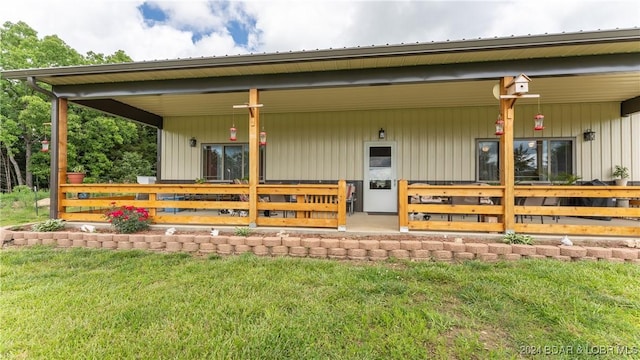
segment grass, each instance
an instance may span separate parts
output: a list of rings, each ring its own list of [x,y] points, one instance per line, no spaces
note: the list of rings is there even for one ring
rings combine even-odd
[[[578,346],[588,349],[601,346],[627,346],[630,352],[640,345],[640,266],[599,262],[569,263],[545,260],[498,263],[469,262],[460,264],[400,262],[360,263],[307,259],[257,257],[251,254],[229,257],[194,258],[188,255],[81,249],[59,250],[41,246],[3,250],[0,254],[1,314],[0,357],[10,359],[125,359],[132,358],[155,359],[439,359],[531,358],[530,353],[573,349],[570,358],[589,357],[577,354]],[[621,358],[609,348],[600,358]]]
[[[42,221],[49,219],[49,207],[39,207],[36,215],[36,194],[25,186],[21,186],[11,193],[0,193],[0,226],[4,226]],[[38,191],[37,198],[39,200],[49,197],[49,191]]]

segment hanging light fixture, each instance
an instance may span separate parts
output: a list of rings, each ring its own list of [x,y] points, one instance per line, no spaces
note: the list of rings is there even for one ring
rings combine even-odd
[[[41,147],[41,152],[48,152],[49,150],[49,141],[45,138],[41,143],[42,149]]]
[[[504,134],[504,122],[502,119],[501,115],[499,114],[497,119],[495,123],[495,127],[496,129],[494,134],[499,136]]]
[[[540,131],[544,129],[544,116],[540,111],[540,101],[538,97],[538,111],[537,115],[534,116],[534,130],[536,131]]]

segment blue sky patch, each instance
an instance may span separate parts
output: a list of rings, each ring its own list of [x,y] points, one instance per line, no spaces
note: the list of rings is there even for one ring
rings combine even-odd
[[[138,5],[138,9],[141,13],[143,17],[146,24],[152,26],[156,23],[161,23],[167,20],[167,16],[159,7],[149,4],[146,2],[139,6]]]
[[[232,18],[229,3],[224,2],[216,2],[211,4],[211,11],[222,16],[225,25],[225,29],[198,29],[187,24],[179,27],[178,30],[192,32],[191,40],[194,44],[200,41],[205,37],[215,32],[222,32],[226,30],[231,36],[236,45],[246,47],[249,42],[249,34],[255,30],[257,20],[242,10]],[[137,7],[146,25],[150,27],[160,24],[171,25],[170,13],[163,11],[161,7],[151,2],[145,2]]]
[[[235,43],[244,46],[248,45],[248,37],[249,33],[246,25],[236,20],[231,20],[227,25],[227,29],[231,35]],[[256,25],[254,20],[253,22],[252,26]]]

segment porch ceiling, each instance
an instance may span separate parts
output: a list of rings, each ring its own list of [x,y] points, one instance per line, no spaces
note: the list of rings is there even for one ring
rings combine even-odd
[[[485,106],[498,104],[492,93],[493,86],[499,82],[495,80],[411,84],[372,86],[300,89],[290,90],[269,90],[260,92],[260,101],[264,106],[262,113],[274,113],[379,109],[438,107]],[[540,103],[567,103],[623,101],[640,95],[640,72],[584,76],[534,78],[529,87],[530,93],[541,95]],[[218,114],[229,114],[233,112],[232,105],[248,102],[248,92],[213,94],[173,94],[142,96],[122,96],[114,99],[127,104],[164,117],[173,116],[194,116]],[[537,102],[537,99],[522,99],[518,102],[522,104]]]

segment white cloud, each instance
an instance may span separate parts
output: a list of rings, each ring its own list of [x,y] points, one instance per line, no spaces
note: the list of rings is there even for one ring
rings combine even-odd
[[[147,24],[138,9],[144,0],[9,0],[0,13],[0,21],[25,22],[42,36],[55,34],[81,53],[91,51],[109,54],[122,49],[136,61],[175,58],[232,55],[249,52],[279,52],[360,46],[467,39],[471,38],[615,29],[640,26],[640,3],[631,0],[613,1],[588,0],[579,1],[519,0],[499,1],[287,1],[212,2],[204,0],[174,1],[151,0],[146,2],[163,10],[169,16],[163,23]],[[249,27],[247,45],[236,44],[226,26],[232,20]],[[194,33],[202,38],[193,43]]]

